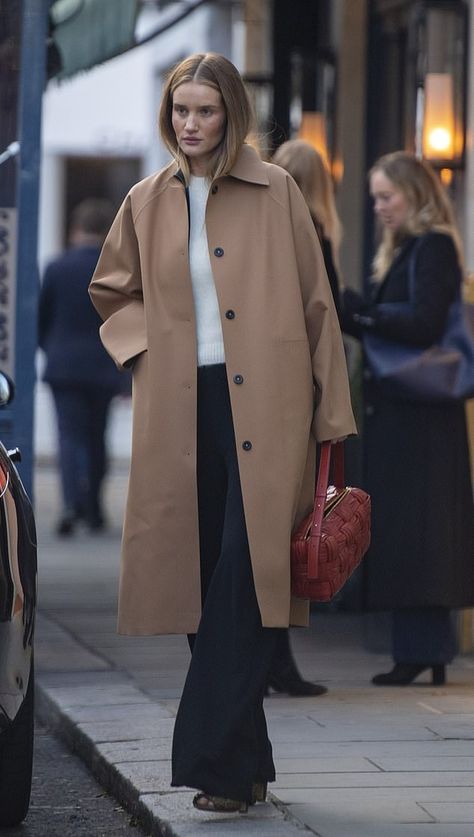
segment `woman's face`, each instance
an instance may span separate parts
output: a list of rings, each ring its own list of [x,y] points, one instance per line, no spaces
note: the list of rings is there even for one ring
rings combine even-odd
[[[410,211],[410,205],[406,196],[381,170],[377,170],[371,175],[370,182],[370,192],[374,202],[374,211],[381,221],[383,225],[393,231],[397,231],[404,226],[409,215]]]
[[[192,81],[183,83],[173,92],[172,123],[178,144],[181,150],[188,158],[190,168],[192,175],[203,176],[207,174],[208,165],[213,153],[224,137],[226,125],[226,114],[224,104],[220,92],[207,85]]]

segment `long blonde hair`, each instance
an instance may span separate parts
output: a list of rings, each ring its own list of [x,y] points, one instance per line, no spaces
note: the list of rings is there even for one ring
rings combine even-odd
[[[222,98],[226,113],[226,125],[224,137],[214,154],[208,174],[213,179],[229,172],[236,160],[246,138],[253,125],[253,114],[251,105],[241,77],[235,66],[226,58],[219,54],[210,52],[191,55],[183,60],[171,70],[164,87],[159,115],[159,125],[162,138],[188,182],[190,174],[188,159],[179,147],[172,124],[173,94],[182,83],[195,82],[206,85],[218,91]]]
[[[398,151],[383,156],[376,161],[369,173],[369,179],[375,172],[382,172],[404,195],[410,207],[408,216],[402,228],[396,231],[384,228],[381,241],[373,261],[373,270],[374,278],[381,279],[389,269],[393,261],[396,249],[407,236],[419,236],[430,231],[436,231],[446,233],[452,237],[458,256],[460,267],[463,268],[463,248],[452,205],[445,188],[430,165],[405,151]]]
[[[298,185],[306,201],[315,222],[320,225],[323,233],[331,242],[335,262],[337,263],[342,234],[342,229],[340,220],[336,210],[333,186],[330,174],[322,157],[312,145],[304,140],[294,139],[283,143],[274,154],[272,161],[289,172]]]

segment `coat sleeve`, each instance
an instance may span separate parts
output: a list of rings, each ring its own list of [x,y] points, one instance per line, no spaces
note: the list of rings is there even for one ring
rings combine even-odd
[[[355,434],[357,431],[352,411],[346,360],[340,327],[327,276],[320,244],[306,203],[293,179],[288,178],[289,201],[302,298],[311,356],[315,395],[315,409],[312,432],[318,442]]]
[[[99,332],[104,346],[119,368],[125,368],[139,354],[147,349],[147,341],[139,251],[132,214],[130,194],[128,195],[118,213],[105,240],[89,289],[92,301],[103,321]]]

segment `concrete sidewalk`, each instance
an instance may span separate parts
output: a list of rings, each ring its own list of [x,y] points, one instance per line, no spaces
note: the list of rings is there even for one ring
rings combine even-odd
[[[459,657],[449,671],[449,685],[441,688],[420,685],[402,689],[376,689],[369,684],[371,675],[390,666],[389,658],[363,650],[361,617],[355,614],[316,613],[310,630],[293,630],[292,641],[303,674],[327,685],[330,691],[323,697],[302,699],[271,695],[265,706],[277,769],[277,782],[271,786],[271,803],[252,807],[247,815],[203,815],[191,808],[192,791],[170,788],[170,747],[174,718],[189,659],[186,638],[173,636],[137,638],[119,637],[115,632],[120,527],[126,488],[126,472],[116,469],[108,482],[107,509],[111,526],[108,533],[94,536],[82,529],[71,540],[57,540],[52,531],[58,505],[55,472],[40,467],[36,481],[36,509],[39,543],[39,609],[36,648],[39,717],[60,731],[86,761],[102,783],[154,834],[203,837],[241,834],[262,837],[291,837],[303,832],[328,837],[474,837],[474,657]]]

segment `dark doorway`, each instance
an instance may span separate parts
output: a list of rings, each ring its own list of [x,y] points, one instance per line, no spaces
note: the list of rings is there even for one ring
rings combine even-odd
[[[65,227],[63,233],[65,246],[71,212],[75,206],[84,199],[89,197],[106,198],[111,201],[117,210],[126,194],[133,184],[139,180],[141,171],[141,160],[137,158],[109,157],[67,157],[65,163]]]
[[[329,146],[332,146],[332,135],[334,131],[335,59],[330,36],[331,6],[328,0],[275,0],[273,21],[274,85],[274,104],[273,108],[274,124],[272,141],[275,147],[291,137],[297,125],[300,114],[293,111],[317,111],[323,113],[328,124],[329,136]]]

